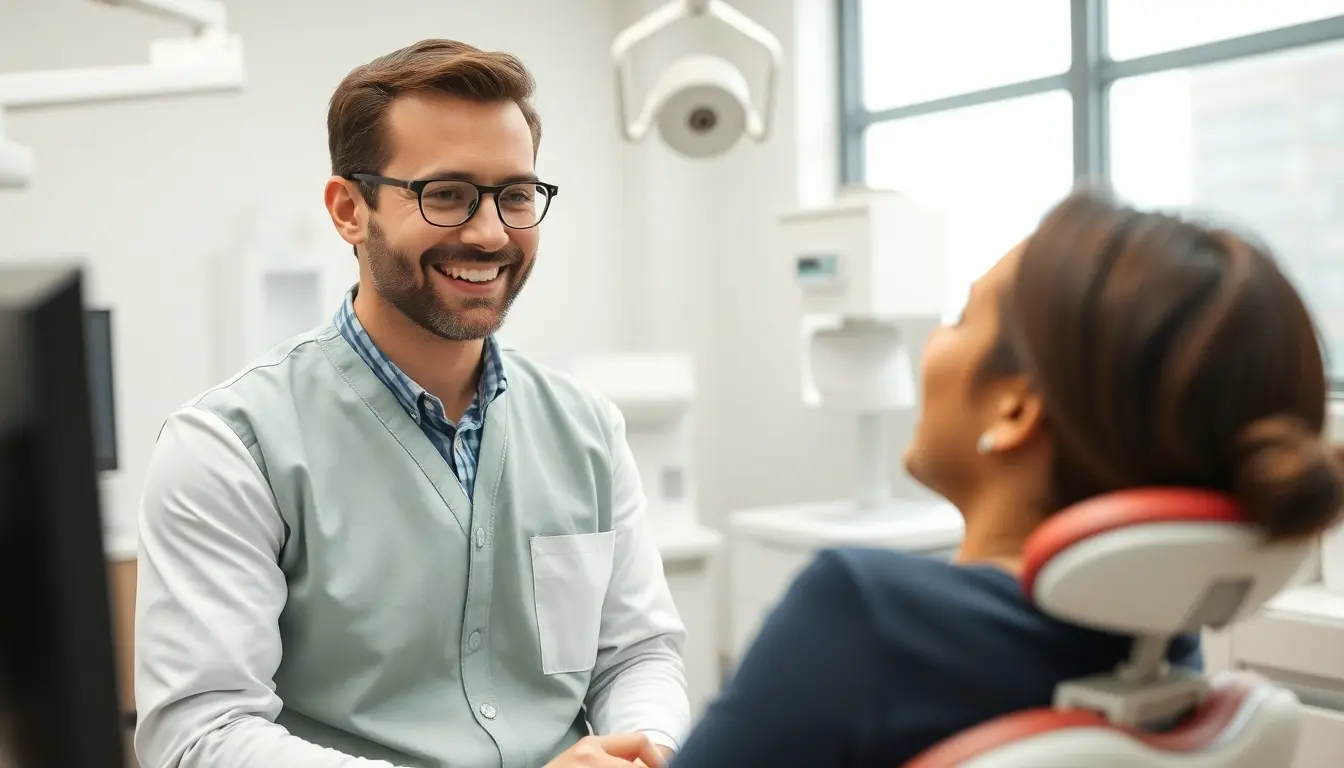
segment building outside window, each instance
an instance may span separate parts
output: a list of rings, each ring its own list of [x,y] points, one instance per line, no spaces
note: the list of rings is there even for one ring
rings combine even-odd
[[[845,181],[901,189],[945,205],[954,221],[952,251],[954,282],[946,300],[950,312],[963,300],[968,283],[1032,230],[1042,214],[1080,179],[1100,180],[1135,205],[1178,210],[1256,232],[1271,246],[1307,298],[1321,326],[1337,391],[1344,396],[1344,0],[1012,0],[841,0],[843,166]]]

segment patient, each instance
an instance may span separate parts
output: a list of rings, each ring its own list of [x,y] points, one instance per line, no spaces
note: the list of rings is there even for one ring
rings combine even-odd
[[[1315,327],[1301,299],[1267,253],[1233,234],[1162,215],[1122,208],[1096,195],[1079,193],[1057,206],[1028,240],[1006,256],[974,285],[960,320],[932,334],[922,360],[923,410],[905,463],[914,477],[955,504],[965,518],[966,536],[955,565],[891,551],[853,549],[825,551],[802,573],[769,619],[729,685],[673,761],[674,768],[756,765],[895,767],[955,732],[1016,710],[1049,705],[1057,682],[1110,671],[1127,656],[1130,640],[1052,620],[1026,601],[1016,577],[1024,541],[1047,516],[1085,498],[1134,486],[1190,486],[1234,493],[1271,540],[1317,535],[1333,521],[1344,502],[1344,478],[1322,439],[1327,402],[1326,376]],[[1173,644],[1172,662],[1198,666],[1198,645],[1190,639]]]

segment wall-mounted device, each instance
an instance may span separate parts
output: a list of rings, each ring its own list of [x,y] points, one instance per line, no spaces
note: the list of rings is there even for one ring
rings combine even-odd
[[[622,135],[629,141],[641,142],[655,126],[666,144],[677,153],[694,158],[718,156],[734,146],[743,134],[760,143],[769,136],[780,73],[783,67],[783,49],[777,37],[723,0],[671,0],[622,31],[613,42],[611,54],[616,66],[616,97]],[[738,68],[722,57],[701,53],[688,54],[673,62],[648,93],[638,116],[631,120],[627,106],[633,102],[630,55],[633,48],[676,22],[693,17],[706,17],[718,20],[766,49],[769,59],[762,106],[757,110],[746,78]]]
[[[801,294],[802,392],[806,404],[850,413],[857,419],[859,441],[854,493],[846,500],[809,506],[804,516],[862,524],[891,517],[907,519],[912,548],[944,549],[958,545],[963,525],[957,512],[944,503],[894,499],[890,480],[893,463],[890,414],[915,408],[918,401],[914,349],[941,319],[948,277],[948,229],[944,212],[903,193],[885,190],[845,189],[832,205],[788,213],[781,218],[792,271]]]
[[[941,317],[948,278],[948,230],[944,212],[905,194],[889,190],[850,188],[842,190],[833,205],[790,212],[780,218],[790,247],[794,274],[801,293],[803,314],[896,319],[928,317]]]
[[[242,88],[246,78],[241,41],[227,32],[225,7],[220,0],[97,0],[108,4],[128,7],[180,21],[192,26],[192,37],[151,41],[148,64],[0,73],[0,188],[25,188],[36,169],[32,151],[4,138],[4,114],[18,110],[71,104],[227,91]]]

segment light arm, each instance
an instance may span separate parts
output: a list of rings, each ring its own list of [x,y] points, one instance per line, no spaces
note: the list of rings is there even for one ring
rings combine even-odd
[[[0,109],[14,109],[229,90],[241,87],[245,79],[241,42],[226,32],[227,17],[224,5],[216,0],[100,0],[111,5],[130,7],[190,24],[195,37],[154,41],[150,47],[150,64],[144,65],[69,68],[0,74]]]
[[[151,45],[151,64],[144,65],[74,68],[0,74],[0,109],[16,109],[234,90],[243,84],[245,77],[241,46],[236,38],[225,38],[206,42],[171,40],[157,41]]]
[[[226,33],[227,15],[223,3],[218,0],[99,0],[112,5],[130,7],[190,24],[195,37],[152,41],[149,65],[69,68],[0,74],[0,188],[24,188],[33,173],[35,162],[32,151],[5,138],[3,125],[6,110],[235,90],[242,87],[246,78],[241,43],[237,37]]]
[[[752,140],[760,142],[768,138],[773,121],[779,76],[784,66],[783,48],[778,38],[763,26],[754,21],[723,0],[709,0],[706,6],[707,13],[767,50],[769,58],[763,102],[760,114],[748,112],[747,132]]]
[[[194,34],[201,35],[212,33],[223,33],[227,27],[227,13],[225,5],[219,0],[98,0],[109,5],[137,8],[145,12],[192,25]]]
[[[630,79],[631,65],[629,55],[635,46],[689,15],[692,10],[687,0],[672,0],[627,27],[616,36],[611,48],[611,55],[616,64],[617,114],[622,135],[628,141],[641,141],[648,133],[652,125],[652,120],[642,119],[632,124],[628,116],[628,104],[633,101]]]

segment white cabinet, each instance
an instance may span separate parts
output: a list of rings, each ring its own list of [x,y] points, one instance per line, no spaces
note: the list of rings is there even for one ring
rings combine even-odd
[[[1344,759],[1344,712],[1307,705],[1303,707],[1301,731],[1298,751],[1292,768],[1337,768]]]
[[[718,692],[721,676],[717,643],[717,601],[719,578],[719,553],[721,549],[721,536],[714,530],[699,525],[665,529],[655,528],[664,570],[673,599],[687,632],[686,643],[683,654],[692,718],[698,720],[707,705]]]
[[[1276,598],[1258,615],[1227,630],[1227,657],[1232,668],[1252,670],[1294,690],[1303,703],[1302,730],[1298,756],[1290,768],[1337,768],[1344,763],[1344,681],[1344,594],[1327,589],[1322,583],[1295,586]]]
[[[1322,537],[1320,570],[1322,583],[1328,588],[1344,595],[1344,524],[1339,524]]]

